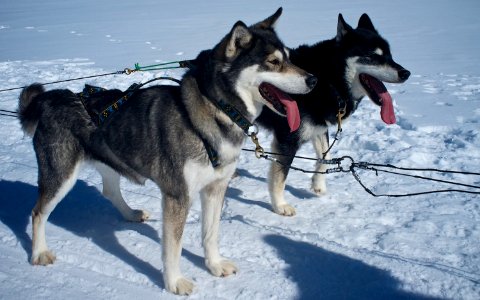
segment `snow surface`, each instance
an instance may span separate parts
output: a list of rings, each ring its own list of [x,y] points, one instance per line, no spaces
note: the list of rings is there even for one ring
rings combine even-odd
[[[413,73],[404,85],[388,85],[394,99],[398,123],[388,127],[381,122],[378,108],[365,99],[356,113],[345,125],[342,138],[333,150],[333,156],[351,155],[356,161],[388,163],[406,167],[427,167],[478,172],[480,164],[480,38],[480,2],[474,1],[373,1],[165,1],[146,0],[126,1],[62,1],[4,0],[0,5],[0,89],[121,70],[138,62],[144,64],[192,58],[201,50],[212,47],[240,19],[251,24],[273,13],[279,5],[285,8],[277,30],[285,43],[291,47],[333,37],[336,31],[337,14],[341,12],[354,27],[361,13],[368,12],[379,31],[389,40],[395,60]],[[297,210],[296,217],[286,218],[271,212],[265,176],[270,164],[245,151],[239,159],[239,176],[233,179],[228,190],[221,221],[220,247],[222,254],[236,261],[241,272],[226,279],[210,276],[204,265],[200,236],[200,204],[195,202],[190,212],[183,241],[182,271],[197,283],[193,299],[480,299],[480,196],[456,193],[429,195],[405,198],[375,198],[366,193],[349,174],[328,175],[329,193],[319,198],[310,192],[310,176],[293,170],[287,180],[286,198]],[[144,224],[127,223],[96,189],[101,187],[100,178],[93,169],[84,169],[75,187],[53,213],[47,226],[47,241],[57,256],[56,264],[46,267],[31,266],[28,261],[31,250],[31,228],[30,213],[36,199],[37,166],[30,139],[22,134],[17,119],[0,116],[0,299],[178,299],[165,290],[161,275],[161,208],[158,188],[150,182],[141,187],[122,180],[122,189],[131,207],[147,209],[153,218]],[[370,172],[361,172],[361,176],[375,192],[402,193],[446,188],[439,184],[383,174],[377,177]],[[56,85],[79,92],[85,82],[106,87],[126,89],[130,84],[165,74],[180,77],[181,70],[105,77]],[[15,110],[19,91],[0,93],[0,109]],[[441,178],[479,186],[479,176],[445,176]],[[270,134],[262,130],[259,141],[268,149]],[[313,157],[313,148],[306,144],[298,154]],[[296,166],[313,170],[312,162],[296,160]]]

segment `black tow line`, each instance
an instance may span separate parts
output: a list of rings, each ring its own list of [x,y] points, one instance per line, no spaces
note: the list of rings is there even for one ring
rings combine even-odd
[[[194,60],[184,60],[180,61],[176,61],[163,63],[152,65],[145,66],[141,66],[136,62],[134,69],[126,68],[124,70],[107,73],[80,77],[44,83],[40,83],[40,85],[48,85],[61,83],[74,81],[93,78],[107,76],[124,74],[129,75],[135,72],[145,71],[162,70],[181,68],[191,68]],[[23,89],[29,86],[25,86],[15,87],[4,89],[0,89],[0,93],[3,92]],[[171,66],[174,64],[179,66]]]
[[[480,176],[480,173],[475,172],[459,171],[445,170],[430,168],[410,168],[398,167],[391,164],[378,164],[366,162],[356,162],[351,156],[344,156],[339,158],[327,159],[320,159],[298,156],[294,156],[294,158],[317,161],[318,164],[337,165],[322,172],[318,171],[306,170],[301,168],[286,164],[278,160],[273,156],[287,156],[281,154],[263,151],[260,157],[281,165],[286,168],[305,173],[312,174],[350,173],[366,192],[375,197],[404,197],[438,193],[444,193],[453,192],[473,194],[480,194],[480,186],[461,183],[453,181],[445,180],[393,171],[391,170],[399,170],[415,172],[431,172],[447,174],[457,174],[475,176]],[[374,171],[377,177],[379,172],[382,172],[402,176],[410,177],[422,180],[432,181],[447,184],[474,189],[477,190],[449,189],[444,189],[410,193],[400,194],[376,194],[363,183],[357,171],[360,170]],[[244,151],[257,153],[257,151],[249,149],[241,149]]]
[[[93,75],[75,78],[68,79],[50,82],[44,83],[40,83],[40,85],[46,85],[62,83],[80,80],[93,78],[98,77],[114,75],[126,74],[130,74],[126,71],[130,69],[124,69],[126,70],[108,73]],[[17,90],[23,89],[27,87],[28,87],[28,85],[26,86],[16,87],[4,89],[0,90],[0,94],[2,92]]]

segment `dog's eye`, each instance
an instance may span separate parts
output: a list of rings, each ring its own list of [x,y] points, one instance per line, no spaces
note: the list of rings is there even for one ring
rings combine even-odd
[[[269,60],[268,59],[268,63],[272,64],[272,65],[276,66],[280,65],[280,60],[276,58],[273,59]]]

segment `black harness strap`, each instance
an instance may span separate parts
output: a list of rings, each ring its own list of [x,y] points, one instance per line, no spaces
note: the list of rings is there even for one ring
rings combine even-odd
[[[125,104],[134,93],[142,87],[154,81],[161,80],[170,80],[180,84],[180,80],[170,77],[157,77],[141,84],[133,83],[125,92],[124,90],[123,96],[118,99],[114,102],[109,105],[105,108],[99,113],[94,112],[87,103],[88,99],[98,93],[103,92],[109,90],[107,89],[86,84],[82,92],[77,94],[81,100],[84,107],[96,124],[100,125],[105,122],[107,118],[108,118],[116,112],[120,110],[121,106]]]
[[[98,117],[96,113],[91,110],[93,109],[91,109],[86,101],[92,96],[100,92],[106,91],[107,89],[86,84],[82,92],[76,94],[80,99],[82,103],[82,104],[89,115],[91,119],[95,121]]]

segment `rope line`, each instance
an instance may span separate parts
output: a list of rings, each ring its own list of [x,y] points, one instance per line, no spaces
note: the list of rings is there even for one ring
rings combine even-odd
[[[419,192],[400,194],[376,194],[363,183],[356,169],[361,169],[369,171],[374,171],[378,177],[378,172],[381,172],[418,179],[465,187],[475,189],[480,189],[480,186],[467,184],[453,181],[433,178],[424,176],[408,174],[375,168],[376,167],[380,167],[420,172],[432,172],[480,176],[480,173],[454,170],[446,170],[430,168],[408,168],[398,167],[391,164],[379,164],[364,162],[357,163],[350,156],[346,156],[329,160],[321,159],[317,159],[299,156],[292,156],[290,157],[311,160],[315,160],[319,163],[326,164],[337,165],[336,167],[328,169],[324,171],[318,171],[308,170],[284,163],[269,155],[289,156],[283,154],[268,152],[264,152],[264,154],[260,156],[265,159],[281,165],[286,168],[309,174],[319,174],[342,173],[350,172],[355,179],[362,187],[366,192],[375,197],[402,197],[423,195],[428,194],[454,192],[473,194],[480,194],[480,191],[465,190],[457,189],[443,189]],[[350,164],[347,169],[342,163],[345,160],[349,160]],[[244,151],[251,152],[255,152],[254,150],[248,149],[241,149]]]
[[[18,115],[16,111],[12,111],[8,110],[0,109],[0,115],[2,116],[17,117]]]
[[[108,73],[93,75],[75,78],[68,79],[55,81],[53,82],[41,83],[41,85],[47,85],[74,81],[79,80],[92,78],[106,76],[124,74],[128,73],[124,70],[125,71],[119,71]],[[24,86],[18,87],[4,89],[0,90],[0,94],[2,92],[17,90],[22,89],[28,87],[28,85]]]
[[[137,71],[143,71],[162,70],[171,69],[186,68],[190,68],[193,64],[193,60],[182,60],[180,61],[175,61],[144,66],[140,66],[139,63],[135,63],[134,69],[125,68],[124,70],[101,74],[92,75],[75,78],[67,79],[44,83],[41,83],[41,85],[47,85],[68,82],[79,80],[105,76],[125,74],[129,75],[130,74]],[[17,90],[22,89],[28,87],[28,85],[26,86],[15,87],[4,89],[0,89],[0,93],[3,92]],[[174,64],[178,64],[178,66],[169,66]]]

